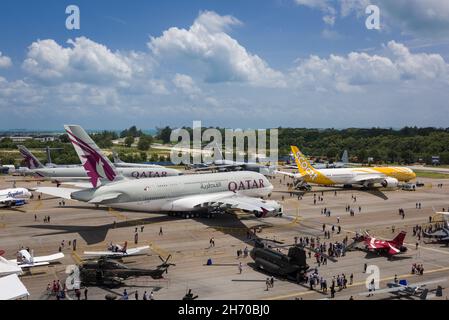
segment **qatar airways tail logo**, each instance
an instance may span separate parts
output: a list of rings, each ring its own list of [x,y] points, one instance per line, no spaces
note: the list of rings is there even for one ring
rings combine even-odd
[[[24,158],[26,165],[29,169],[34,169],[38,168],[38,165],[34,158],[28,153],[23,150],[20,150],[20,152]]]
[[[258,180],[254,179],[255,180],[245,180],[237,182],[233,181],[229,182],[228,186],[228,190],[232,191],[233,192],[241,190],[247,190],[252,189],[263,188],[265,187],[263,178]]]
[[[305,171],[306,175],[308,175],[309,176],[311,180],[315,180],[318,176],[318,175],[310,166],[307,162],[304,156],[298,151],[296,154],[296,159],[297,157],[299,164],[301,170],[302,168],[302,171]]]
[[[67,131],[69,133],[71,142],[76,146],[77,146],[81,149],[83,153],[82,157],[84,160],[83,165],[90,179],[93,186],[97,187],[99,178],[102,178],[111,181],[115,180],[116,175],[114,171],[111,167],[103,158],[99,153],[82,140],[75,136],[71,132]]]

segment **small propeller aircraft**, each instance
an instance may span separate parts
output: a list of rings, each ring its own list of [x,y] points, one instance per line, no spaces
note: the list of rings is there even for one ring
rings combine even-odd
[[[39,266],[48,265],[52,262],[62,259],[65,255],[61,252],[54,254],[45,256],[41,256],[35,257],[33,250],[28,251],[27,249],[23,249],[17,252],[17,258],[8,261],[8,262],[17,266],[21,268],[27,268]]]
[[[402,231],[392,240],[385,240],[376,238],[372,236],[365,232],[365,235],[360,235],[355,237],[353,245],[350,247],[355,247],[369,252],[374,252],[378,254],[386,254],[390,257],[397,254],[406,252],[407,248],[403,244],[406,235],[406,231]],[[360,248],[360,244],[364,246]]]
[[[130,256],[139,254],[144,251],[149,249],[151,247],[147,246],[143,246],[134,248],[127,248],[127,241],[126,241],[123,246],[116,244],[110,243],[107,249],[107,251],[86,251],[85,250],[84,255],[89,256],[98,256],[117,257]]]
[[[439,279],[428,281],[418,283],[410,284],[405,279],[403,280],[387,283],[387,288],[369,292],[360,293],[359,295],[366,295],[370,294],[372,295],[376,294],[389,293],[395,294],[399,298],[403,297],[418,296],[420,300],[425,300],[429,298],[428,294],[430,290],[426,287],[431,284],[435,284],[447,281],[447,278]]]

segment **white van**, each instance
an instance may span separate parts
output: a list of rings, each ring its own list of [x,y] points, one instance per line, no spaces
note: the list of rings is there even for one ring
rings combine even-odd
[[[402,185],[402,190],[409,191],[416,191],[416,186],[415,184],[407,183]]]

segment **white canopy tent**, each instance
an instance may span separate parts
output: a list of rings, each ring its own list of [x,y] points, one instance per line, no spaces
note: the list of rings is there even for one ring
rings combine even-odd
[[[20,280],[16,274],[12,274],[7,276],[0,278],[0,300],[15,300],[29,297],[29,292]]]

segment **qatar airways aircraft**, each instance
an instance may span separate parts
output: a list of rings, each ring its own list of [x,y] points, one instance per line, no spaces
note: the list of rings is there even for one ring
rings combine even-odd
[[[277,216],[282,214],[281,206],[275,201],[260,199],[272,193],[273,187],[266,177],[259,173],[246,171],[218,173],[159,178],[131,180],[126,180],[123,176],[101,152],[97,145],[80,126],[68,124],[65,128],[74,147],[92,184],[91,189],[78,190],[66,188],[42,187],[36,191],[51,195],[114,208],[150,212],[188,212],[203,211],[226,212],[236,210],[241,210],[253,213],[256,217]]]
[[[68,166],[46,167],[24,146],[18,146],[21,154],[22,155],[29,170],[28,173],[33,174],[42,178],[54,181],[58,183],[69,182],[87,181],[90,179],[81,165]],[[123,167],[116,170],[126,178],[133,179],[148,178],[159,177],[176,176],[182,173],[178,170],[160,166],[156,167],[151,167],[138,165],[131,167]]]

